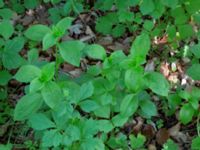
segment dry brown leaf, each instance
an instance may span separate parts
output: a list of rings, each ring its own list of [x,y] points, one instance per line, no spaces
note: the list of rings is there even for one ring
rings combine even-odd
[[[166,128],[163,128],[159,129],[159,130],[156,135],[156,140],[159,145],[163,145],[169,138],[170,136],[168,130]]]

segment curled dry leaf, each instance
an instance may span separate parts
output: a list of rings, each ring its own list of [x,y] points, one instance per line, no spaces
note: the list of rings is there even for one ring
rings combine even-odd
[[[156,135],[156,140],[159,145],[163,145],[169,138],[170,136],[168,130],[166,128],[163,128],[159,129],[159,130]]]
[[[172,137],[176,137],[178,134],[180,130],[180,126],[181,128],[180,123],[177,123],[177,124],[168,129],[169,135]]]
[[[164,76],[165,77],[167,78],[169,76],[170,72],[169,63],[165,62],[162,62],[160,67],[160,71]]]
[[[149,124],[143,126],[145,127],[142,129],[142,134],[148,138],[148,139],[152,139],[155,135],[155,130],[153,126]]]
[[[141,117],[137,117],[136,119],[137,123],[136,124],[133,128],[133,133],[136,135],[141,132],[141,129],[143,125],[144,121]]]

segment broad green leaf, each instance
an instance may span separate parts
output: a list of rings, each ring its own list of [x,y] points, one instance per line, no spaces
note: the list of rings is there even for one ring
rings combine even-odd
[[[5,46],[4,51],[8,52],[8,51],[13,53],[20,52],[24,46],[25,41],[23,37],[17,37],[13,38],[13,39],[8,41]]]
[[[110,120],[99,120],[98,119],[97,124],[99,130],[104,132],[107,133],[111,131],[114,127]]]
[[[190,49],[192,53],[193,53],[195,57],[199,59],[200,57],[200,43],[199,43],[195,45],[193,45]]]
[[[153,0],[143,0],[140,6],[140,10],[144,16],[145,15],[146,15],[154,11],[156,3],[155,5]]]
[[[120,114],[123,116],[128,117],[134,114],[136,111],[138,107],[138,99],[135,95],[131,94],[129,95],[127,95],[122,101],[120,105]]]
[[[104,105],[106,106],[102,106],[98,108],[94,111],[94,114],[99,117],[105,118],[109,118],[110,116],[110,111],[111,113],[110,106],[108,105]]]
[[[53,79],[55,72],[55,62],[50,62],[52,63],[49,63],[45,65],[41,68],[42,73],[41,78],[40,76],[41,81],[45,81],[46,82],[51,80],[52,79]]]
[[[95,101],[91,100],[85,100],[81,102],[80,101],[79,105],[83,111],[88,112],[88,113],[97,109],[98,107],[99,109],[99,106]]]
[[[83,100],[87,98],[91,97],[94,91],[94,87],[92,83],[93,82],[89,82],[85,83],[81,86],[80,91],[80,100]]]
[[[42,146],[45,147],[50,147],[52,146],[57,147],[61,144],[62,140],[62,135],[55,129],[53,130],[49,130],[45,131],[42,139]]]
[[[4,70],[0,71],[0,85],[5,86],[12,77],[12,76],[8,71]]]
[[[175,8],[177,6],[178,2],[178,0],[161,0],[162,3],[166,6],[171,8]]]
[[[121,114],[119,114],[115,116],[112,118],[112,123],[113,123],[115,127],[121,127],[128,121],[129,117],[126,117]]]
[[[39,58],[39,54],[38,49],[34,48],[29,51],[28,52],[28,60],[30,64],[37,62],[38,58]]]
[[[43,50],[46,50],[55,45],[57,41],[56,37],[53,37],[55,36],[51,33],[47,33],[44,37],[42,42],[43,48]]]
[[[11,51],[7,51],[3,53],[2,58],[3,66],[8,69],[10,70],[11,69],[15,69],[21,66],[25,61],[18,53],[10,52]]]
[[[40,80],[39,78],[37,78],[33,79],[30,83],[29,89],[30,93],[32,93],[36,92],[40,90],[44,87],[45,83]]]
[[[44,25],[39,24],[37,25],[33,25],[26,30],[25,33],[24,33],[27,38],[34,41],[42,41],[42,40],[46,34],[51,32],[50,28]]]
[[[14,32],[14,28],[12,24],[9,22],[11,21],[5,20],[1,22],[0,25],[0,35],[4,37],[6,40],[10,38]]]
[[[179,24],[178,29],[180,36],[180,38],[183,39],[183,40],[188,38],[194,35],[195,33],[193,29],[192,25],[187,24],[185,25],[180,25]]]
[[[193,64],[192,66],[187,69],[187,71],[186,71],[189,76],[194,80],[200,80],[200,64]]]
[[[168,82],[164,77],[163,75],[157,72],[151,72],[147,73],[144,77],[144,80],[146,84],[147,87],[149,88],[155,93],[162,96],[166,96],[168,95],[170,86]],[[158,83],[159,80],[159,85]]]
[[[13,11],[10,9],[6,8],[2,8],[1,10],[0,8],[0,16],[5,20],[9,20],[13,15]]]
[[[21,67],[15,75],[14,78],[19,81],[22,82],[26,82],[26,83],[31,81],[37,77],[39,77],[41,75],[41,71],[38,67],[31,65],[25,65]]]
[[[131,148],[135,149],[139,149],[143,147],[146,140],[145,136],[141,135],[143,134],[138,134],[136,138],[134,135],[131,135],[129,136],[131,144]]]
[[[60,88],[55,82],[49,81],[49,83],[48,81],[42,89],[42,96],[46,104],[51,108],[55,108],[57,104],[58,105],[60,103],[63,98],[63,94],[61,89]]]
[[[31,115],[29,119],[29,122],[32,128],[36,130],[44,130],[46,129],[55,127],[55,125],[47,116],[42,113],[36,113],[32,115]]]
[[[25,0],[24,2],[24,6],[28,9],[34,9],[38,4],[38,0]]]
[[[56,27],[62,31],[63,32],[64,32],[68,29],[69,29],[72,23],[73,19],[74,18],[67,17],[62,19],[56,24]]]
[[[40,108],[43,102],[41,94],[37,93],[31,93],[33,94],[29,94],[22,97],[18,102],[15,108],[14,113],[14,120],[21,121],[22,121],[28,118]]]
[[[146,62],[146,54],[147,56],[149,49],[150,51],[151,42],[149,36],[146,34],[144,33],[142,34],[135,39],[131,47],[131,55],[134,60],[136,63],[136,65],[138,65],[142,64]]]
[[[184,104],[181,109],[180,111],[179,118],[180,116],[180,121],[184,124],[185,124],[189,123],[192,119],[194,114],[194,110],[192,106],[189,104]]]
[[[144,86],[144,82],[143,78],[144,74],[144,69],[142,67],[138,67],[136,68],[132,68],[126,71],[125,74],[125,84],[127,88],[136,92],[139,90],[141,90]]]
[[[163,146],[162,150],[180,150],[179,145],[178,147],[178,143],[177,145],[173,140],[170,139],[168,140],[167,141]]]
[[[200,137],[199,136],[195,138],[192,140],[192,145],[191,146],[192,150],[199,150],[200,146]]]
[[[68,41],[66,42],[62,42],[59,46],[59,48],[62,58],[69,63],[73,65],[78,67],[80,66],[81,54],[83,52],[81,52],[85,46],[85,44],[79,41]]]
[[[152,118],[150,117],[157,115],[157,110],[156,106],[152,101],[148,100],[144,100],[140,101],[140,105],[139,103],[142,112],[142,116],[143,115],[148,118]]]
[[[100,45],[96,44],[91,44],[93,45],[89,45],[85,47],[85,51],[88,56],[92,58],[97,59],[103,60],[106,56],[106,52],[104,48]]]
[[[5,145],[4,144],[0,144],[0,150],[12,150],[13,149],[13,145],[9,143]]]
[[[0,0],[0,8],[4,6],[4,1],[2,0]]]

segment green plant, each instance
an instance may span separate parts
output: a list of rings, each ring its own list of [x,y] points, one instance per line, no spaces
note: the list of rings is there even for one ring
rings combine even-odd
[[[142,117],[147,122],[157,124],[158,128],[165,127],[164,118],[178,113],[178,121],[186,126],[197,118],[197,134],[199,134],[199,88],[192,84],[186,88],[179,84],[175,85],[168,81],[168,75],[160,73],[159,66],[163,61],[170,62],[181,59],[187,58],[191,61],[186,65],[185,74],[195,82],[200,79],[199,64],[199,18],[200,2],[196,0],[129,0],[125,1],[119,0],[97,0],[91,8],[83,0],[70,0],[65,2],[58,0],[33,0],[21,1],[13,0],[6,2],[0,0],[0,100],[1,107],[0,124],[5,124],[7,117],[13,116],[14,122],[11,127],[23,123],[33,130],[34,138],[23,143],[23,147],[30,149],[100,150],[107,149],[146,149],[146,136],[141,134],[133,135],[132,131],[128,134],[122,129],[137,116]],[[80,40],[64,40],[63,36],[69,36],[69,31],[75,17],[88,9],[93,9],[98,12],[96,23],[96,31],[106,35],[110,35],[115,38],[129,36],[133,37],[133,41],[127,54],[122,50],[116,50],[108,54],[105,47],[95,43],[91,44],[85,43]],[[15,13],[21,14],[30,9],[34,10],[40,5],[44,5],[53,23],[49,25],[41,24],[33,24],[28,27],[17,28],[14,19]],[[69,64],[77,69],[85,59],[99,62],[98,64],[88,63],[85,71],[82,71],[78,77],[72,77],[70,73],[61,70],[62,65]],[[10,101],[10,95],[18,89],[21,95],[13,111],[6,101]],[[177,145],[170,138],[163,146],[163,150],[178,149]],[[192,140],[191,149],[199,149],[199,135]],[[145,69],[153,57],[158,57],[154,69]],[[48,53],[52,56],[50,60],[40,60],[42,53]],[[16,143],[4,145],[0,145],[0,149],[11,149]],[[11,92],[12,80],[17,80]],[[11,131],[7,143],[12,143]],[[179,69],[170,67],[173,73]],[[160,36],[164,39],[159,40]]]

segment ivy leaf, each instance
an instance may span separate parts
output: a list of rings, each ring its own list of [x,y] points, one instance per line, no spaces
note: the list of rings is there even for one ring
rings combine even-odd
[[[55,125],[47,116],[42,113],[36,113],[32,115],[31,115],[29,119],[29,122],[32,128],[36,130],[44,130],[46,129],[55,127]]]
[[[157,72],[151,72],[147,73],[144,77],[145,82],[147,87],[148,87],[155,93],[162,96],[167,96],[169,91],[170,86],[169,85],[168,81],[165,79],[163,75]],[[158,83],[159,80],[159,85]]]
[[[136,96],[132,94],[128,95],[127,95],[122,101],[120,105],[120,114],[123,116],[129,117],[129,116],[133,115],[136,111],[138,107],[138,100]]]
[[[31,93],[33,94],[29,94],[22,97],[18,102],[15,108],[14,113],[14,120],[18,121],[22,121],[28,118],[40,108],[43,102],[42,99],[41,94],[37,93]]]
[[[7,85],[8,81],[12,78],[12,75],[8,72],[9,71],[4,70],[0,71],[0,85],[4,86]]]
[[[31,65],[25,65],[21,67],[15,75],[14,78],[19,81],[21,82],[25,82],[26,83],[31,81],[37,77],[39,77],[41,75],[41,71],[38,67]]]
[[[42,96],[46,104],[51,108],[55,108],[57,104],[58,105],[60,103],[63,98],[63,94],[60,88],[55,82],[51,81],[50,81],[46,83],[44,87],[43,86],[41,93],[42,91]]]
[[[37,25],[33,25],[24,32],[26,33],[24,33],[27,38],[34,41],[42,41],[42,40],[46,34],[51,32],[50,28],[44,25],[39,24]]]
[[[187,73],[192,79],[196,80],[200,80],[200,64],[194,64],[189,68],[187,69]]]
[[[2,35],[6,40],[10,38],[14,32],[14,28],[12,24],[11,25],[10,21],[6,20],[3,20],[0,24],[0,35]]]
[[[93,45],[89,45],[84,48],[85,51],[88,56],[92,58],[97,59],[104,60],[104,59],[106,56],[106,52],[104,48],[100,45],[96,44],[91,44]]]
[[[192,106],[189,104],[184,104],[181,109],[180,112],[180,121],[184,124],[185,124],[189,123],[192,119],[194,114],[194,110]]]
[[[146,15],[152,12],[153,12],[154,8],[155,10],[155,5],[153,1],[154,0],[143,0],[140,6],[140,10],[144,16],[145,15]]]
[[[85,46],[85,44],[79,41],[68,41],[66,42],[62,42],[59,46],[60,53],[63,59],[69,63],[73,65],[78,67],[80,66],[81,54],[83,52],[81,52]]]
[[[149,36],[150,35],[148,35],[144,33],[142,34],[136,38],[131,47],[131,55],[134,60],[135,60],[137,66],[138,65],[145,63],[146,59],[146,54],[147,56],[149,49],[150,51],[151,42]]]

